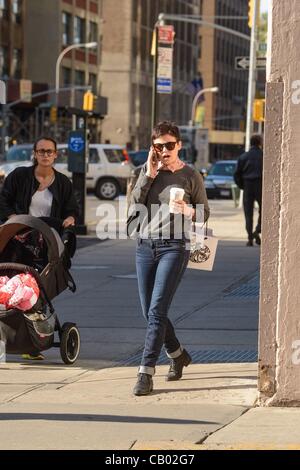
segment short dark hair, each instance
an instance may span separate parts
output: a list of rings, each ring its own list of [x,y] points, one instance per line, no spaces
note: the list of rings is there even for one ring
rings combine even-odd
[[[178,127],[174,122],[168,121],[162,121],[157,124],[153,129],[152,134],[152,141],[157,138],[163,135],[167,134],[171,135],[175,137],[177,142],[181,140],[180,137],[180,132]]]
[[[261,135],[257,134],[258,135],[252,135],[250,140],[250,144],[251,146],[255,146],[257,147],[262,146],[263,140]]]
[[[45,140],[52,142],[54,145],[55,151],[57,151],[57,143],[53,138],[46,136],[41,136],[41,137],[37,139],[34,143],[33,147],[33,151],[36,152],[37,149],[37,145],[40,141]],[[36,166],[37,164],[37,160],[34,155],[33,160],[33,166]]]

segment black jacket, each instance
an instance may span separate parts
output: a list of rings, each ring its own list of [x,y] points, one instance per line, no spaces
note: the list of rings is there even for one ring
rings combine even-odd
[[[252,146],[249,151],[242,154],[238,159],[237,166],[236,170],[234,174],[234,179],[237,185],[243,190],[245,180],[262,179],[263,163],[263,151],[258,147]]]
[[[13,214],[28,214],[33,194],[37,191],[39,184],[34,174],[34,166],[30,167],[21,167],[17,168],[7,176],[4,182],[3,188],[0,195],[0,220],[3,221]],[[51,217],[63,220],[72,215],[75,219],[78,214],[78,207],[73,192],[73,187],[71,181],[63,174],[55,170],[55,180],[48,188],[53,196],[51,211]]]

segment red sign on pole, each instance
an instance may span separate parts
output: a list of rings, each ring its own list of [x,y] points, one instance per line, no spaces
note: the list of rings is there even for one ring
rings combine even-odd
[[[158,42],[160,43],[169,44],[173,44],[174,42],[174,38],[175,34],[174,31],[174,27],[171,25],[167,25],[165,26],[159,26],[158,29]]]

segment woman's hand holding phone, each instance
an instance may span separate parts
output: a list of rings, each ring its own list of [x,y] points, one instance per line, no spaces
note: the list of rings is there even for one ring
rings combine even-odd
[[[157,154],[152,145],[151,147],[148,155],[147,164],[147,173],[146,171],[147,176],[152,177],[150,178],[155,178],[157,175],[159,164],[159,159]]]

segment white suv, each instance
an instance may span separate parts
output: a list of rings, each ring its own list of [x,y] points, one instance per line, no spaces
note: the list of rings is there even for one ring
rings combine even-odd
[[[89,162],[86,180],[87,189],[93,190],[99,199],[111,200],[117,197],[121,193],[125,193],[128,179],[131,177],[132,167],[126,152],[122,146],[109,144],[90,144],[89,149]],[[5,178],[11,171],[20,166],[30,166],[32,163],[32,144],[25,144],[21,145],[15,145],[8,150],[4,163],[0,165],[0,180]],[[68,170],[68,148],[67,144],[58,144],[58,157],[55,164],[56,169],[71,178],[72,174]]]

